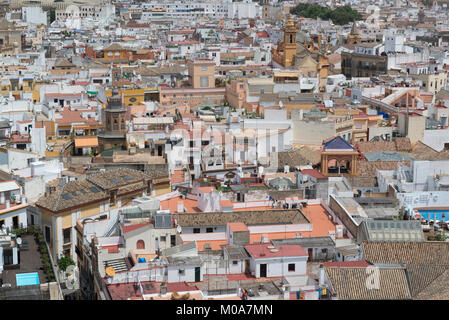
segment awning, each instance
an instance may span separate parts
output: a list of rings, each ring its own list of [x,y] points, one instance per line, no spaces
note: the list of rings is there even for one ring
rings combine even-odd
[[[75,140],[75,146],[76,148],[91,147],[98,147],[98,137],[96,136],[88,136],[86,137],[76,137]]]

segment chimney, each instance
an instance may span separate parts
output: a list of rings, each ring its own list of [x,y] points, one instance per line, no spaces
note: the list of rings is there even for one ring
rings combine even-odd
[[[6,200],[6,209],[9,209],[10,207],[10,200]]]
[[[324,268],[322,265],[321,268],[319,270],[319,285],[322,286],[324,285],[324,281],[325,273]]]
[[[177,211],[182,213],[183,211],[184,213],[184,208],[183,201],[178,201],[177,207]]]

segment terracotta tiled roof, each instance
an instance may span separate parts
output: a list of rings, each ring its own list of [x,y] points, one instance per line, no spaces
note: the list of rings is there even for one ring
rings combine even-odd
[[[445,151],[439,152],[437,151],[420,141],[418,141],[414,146],[412,152],[412,156],[417,160],[449,160],[449,152]]]
[[[440,299],[449,300],[449,242],[363,242],[363,248],[366,260],[373,263],[398,264],[402,264],[406,266],[406,270],[409,281],[409,285],[412,296],[416,299]]]
[[[115,50],[119,51],[122,50],[126,50],[118,43],[114,43],[112,44],[103,50],[106,50],[104,51],[109,50],[107,51]]]
[[[393,161],[358,161],[357,164],[357,173],[359,176],[368,177],[372,177],[376,176],[376,170],[396,170],[399,162]],[[410,166],[410,162],[408,161],[403,161],[399,163],[401,163]]]
[[[396,151],[396,147],[394,142],[392,141],[380,141],[370,142],[364,141],[366,142],[357,142],[356,146],[361,153],[377,152],[388,151]]]
[[[84,180],[69,182],[62,186],[57,186],[55,190],[48,194],[41,197],[36,203],[37,206],[53,212],[61,211],[89,203],[106,199],[109,199],[109,195],[106,190],[114,188],[119,190],[118,195],[128,192],[136,191],[146,186],[142,183],[137,183],[147,179],[148,176],[139,171],[126,168],[120,168],[120,169],[108,171],[93,175]]]
[[[184,226],[216,226],[220,225],[224,226],[228,223],[233,222],[241,222],[247,225],[278,224],[306,224],[310,221],[298,210],[266,210],[262,211],[250,211],[228,212],[214,212],[187,214],[176,214],[175,217],[179,225]]]
[[[123,226],[122,229],[124,233],[127,233],[132,231],[137,230],[141,228],[150,224],[149,222],[145,222],[147,223],[134,224],[126,226]]]
[[[397,264],[401,263],[408,264],[426,264],[445,265],[449,266],[449,242],[437,242],[363,242],[363,248],[365,257],[368,262],[375,263],[382,263]]]
[[[370,264],[365,260],[360,260],[356,261],[352,261],[336,262],[327,262],[322,265],[325,267],[344,267],[348,268],[349,267],[356,267],[361,268],[370,266]]]
[[[414,298],[418,300],[449,300],[449,285],[448,287],[449,279],[449,269],[447,269],[442,273],[418,293]]]
[[[339,300],[402,300],[411,299],[411,296],[407,281],[406,273],[404,268],[382,267],[378,267],[379,282],[378,287],[370,288],[367,284],[367,271],[366,267],[347,267],[341,268],[335,267],[325,268],[328,278],[331,284],[333,293],[337,295]]]
[[[396,148],[396,151],[401,152],[410,152],[412,149],[411,143],[409,138],[405,137],[399,137],[401,138],[397,138],[394,140]]]
[[[184,174],[183,170],[174,170],[173,174],[171,176],[171,184],[176,184],[183,183],[185,180]]]
[[[133,184],[137,182],[141,182],[144,180],[148,180],[151,178],[144,173],[140,171],[135,170],[126,168],[119,168],[121,169],[107,171],[97,174],[90,175],[87,180],[97,186],[105,190],[110,189],[118,188],[129,184]]]

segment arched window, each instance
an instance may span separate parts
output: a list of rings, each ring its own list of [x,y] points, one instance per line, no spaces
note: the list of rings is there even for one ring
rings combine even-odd
[[[293,43],[293,34],[290,34],[290,43]]]
[[[143,240],[138,240],[136,244],[136,249],[145,249],[145,244]]]

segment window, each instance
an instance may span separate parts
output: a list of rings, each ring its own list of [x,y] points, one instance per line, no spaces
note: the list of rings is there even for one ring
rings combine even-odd
[[[209,87],[209,77],[207,76],[201,76],[200,79],[200,87]]]
[[[233,265],[237,265],[238,264],[238,260],[234,260],[232,261]]]
[[[46,242],[49,242],[47,243],[51,242],[51,236],[50,227],[46,226],[45,227],[45,238]]]
[[[136,249],[145,249],[145,242],[142,240],[138,240],[136,244]]]
[[[4,248],[3,251],[4,265],[12,265],[13,263],[13,252],[12,248]]]
[[[193,233],[200,233],[200,228],[194,228],[193,231]]]
[[[292,264],[288,264],[288,271],[290,272],[294,272],[295,270],[295,264],[294,263]]]
[[[209,227],[210,228],[206,228],[206,233],[212,233],[213,232],[213,228]]]
[[[67,229],[63,229],[63,242],[64,246],[66,244],[70,244],[71,242],[71,229],[73,228],[65,228]]]
[[[185,275],[185,270],[183,269],[179,269],[179,275]]]
[[[207,66],[202,66],[201,69],[203,71],[207,71]]]
[[[166,242],[166,236],[161,236],[160,238],[161,242]]]

